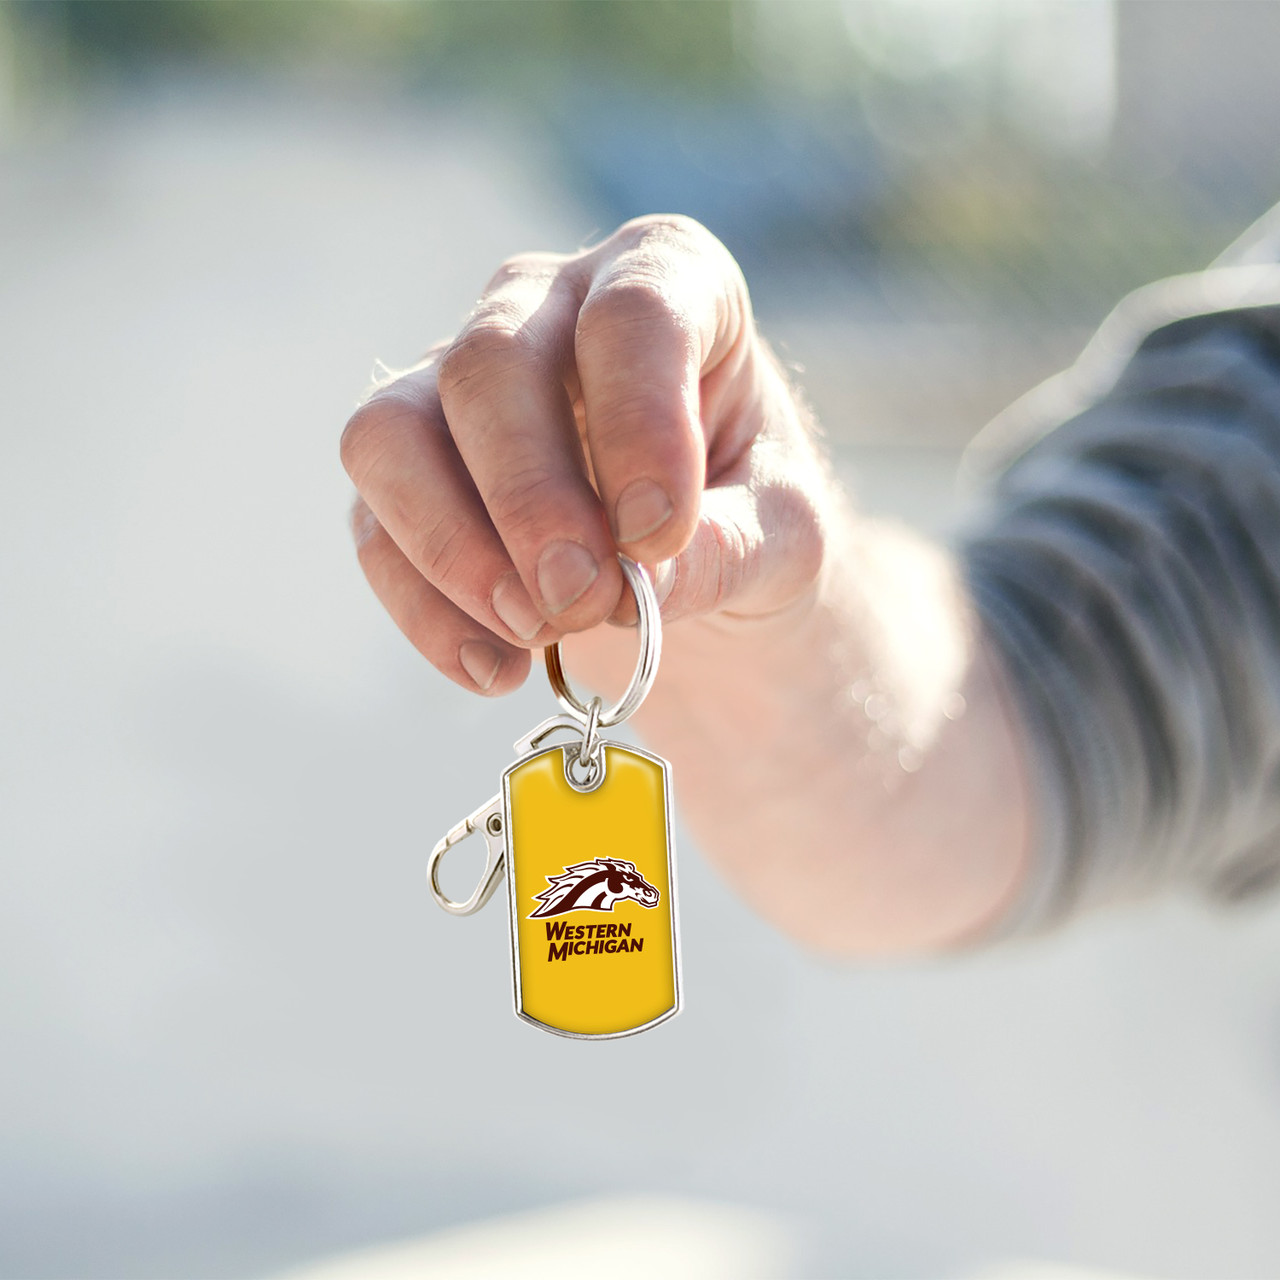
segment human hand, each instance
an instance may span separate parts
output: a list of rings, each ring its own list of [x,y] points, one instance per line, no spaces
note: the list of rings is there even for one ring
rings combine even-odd
[[[682,218],[650,217],[626,224],[600,245],[577,254],[520,256],[501,267],[459,335],[371,396],[343,433],[342,458],[359,492],[353,520],[362,569],[393,619],[430,662],[465,688],[495,694],[514,690],[529,672],[529,651],[576,633],[571,669],[605,690],[632,665],[630,637],[597,623],[635,616],[615,552],[653,566],[665,620],[663,672],[636,721],[681,779],[682,814],[706,853],[760,914],[807,943],[838,952],[914,949],[976,936],[1002,909],[1027,862],[1030,801],[1021,741],[952,556],[923,539],[857,516],[830,477],[794,396],[755,330],[744,280],[728,252],[703,227]]]
[[[497,695],[515,689],[528,674],[530,649],[634,613],[615,554],[618,549],[653,568],[664,618],[742,619],[776,613],[810,593],[823,558],[826,472],[787,383],[756,333],[745,281],[728,251],[705,228],[683,217],[655,216],[628,222],[598,246],[577,254],[526,254],[503,263],[456,339],[434,348],[419,365],[374,392],[348,423],[342,438],[342,460],[359,493],[352,516],[360,563],[374,591],[406,636],[440,671],[467,688]]]

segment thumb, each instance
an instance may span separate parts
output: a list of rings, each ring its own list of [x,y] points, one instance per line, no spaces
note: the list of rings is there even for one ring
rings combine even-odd
[[[787,608],[814,584],[821,567],[826,539],[818,495],[790,481],[754,482],[714,487],[703,491],[699,518],[693,537],[679,555],[653,569],[663,620],[722,614],[741,618],[762,617]]]

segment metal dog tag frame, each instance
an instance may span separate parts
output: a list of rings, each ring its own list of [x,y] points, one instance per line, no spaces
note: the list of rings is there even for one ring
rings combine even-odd
[[[659,608],[650,582],[638,564],[618,557],[638,602],[640,653],[633,679],[619,702],[606,710],[597,697],[584,704],[567,684],[557,644],[544,651],[548,677],[565,713],[546,720],[514,745],[518,757],[502,774],[500,793],[450,830],[432,851],[428,864],[429,887],[437,903],[451,915],[469,915],[486,905],[505,876],[507,883],[515,1013],[520,1019],[549,1032],[577,1040],[616,1039],[648,1030],[680,1012],[681,996],[675,856],[671,817],[670,766],[660,756],[601,736],[600,730],[620,724],[638,708],[655,679],[661,648]],[[449,848],[476,833],[486,841],[486,864],[477,887],[465,902],[448,899],[438,883],[440,861]],[[576,742],[544,747],[545,740],[558,731],[573,732]]]

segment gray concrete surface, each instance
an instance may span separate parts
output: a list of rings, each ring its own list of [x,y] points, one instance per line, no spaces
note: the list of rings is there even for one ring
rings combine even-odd
[[[438,834],[491,791],[513,740],[549,708],[541,680],[499,705],[458,692],[413,655],[365,591],[347,543],[336,433],[375,356],[402,363],[457,322],[498,259],[526,246],[572,246],[592,230],[531,139],[474,117],[248,92],[107,104],[0,158],[0,405],[6,499],[0,512],[0,866],[0,1276],[246,1276],[328,1253],[596,1194],[705,1198],[787,1218],[805,1252],[799,1275],[955,1277],[1017,1257],[1163,1277],[1274,1276],[1280,1258],[1280,908],[1224,916],[1175,902],[1084,923],[1058,940],[929,963],[835,967],[805,956],[754,920],[684,842],[681,872],[687,1012],[640,1040],[587,1046],[539,1035],[510,1016],[502,910],[459,922],[437,912],[423,889],[423,858]],[[953,455],[884,448],[841,454],[869,505],[936,522],[947,507]],[[644,1110],[581,1122],[533,1104],[602,1082]]]

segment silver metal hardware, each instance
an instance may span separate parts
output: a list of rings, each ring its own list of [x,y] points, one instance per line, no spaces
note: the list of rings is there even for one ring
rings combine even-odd
[[[582,718],[575,715],[561,713],[543,721],[513,745],[518,756],[524,756],[539,748],[547,737],[559,730],[582,732]]]
[[[588,715],[584,729],[582,741],[577,750],[577,758],[579,762],[584,763],[594,760],[598,754],[601,746],[601,741],[598,734],[599,718],[603,703],[599,696],[593,696],[588,705]]]
[[[638,614],[639,652],[637,666],[627,689],[617,703],[598,714],[599,728],[609,728],[621,723],[631,716],[644,700],[655,679],[661,655],[661,628],[659,607],[653,587],[643,569],[628,557],[619,554],[620,564],[636,598]],[[589,717],[589,709],[571,689],[566,679],[558,642],[545,648],[545,661],[549,680],[560,704],[582,722]]]
[[[577,749],[571,746],[563,747],[563,762],[565,779],[569,786],[579,793],[588,793],[595,790],[603,783],[606,773],[606,756],[602,744],[597,758],[584,760]]]
[[[435,845],[428,862],[428,875],[431,892],[438,905],[451,914],[458,916],[470,915],[482,908],[492,896],[502,879],[505,867],[505,826],[503,812],[503,797],[499,794],[454,827]],[[482,834],[487,852],[485,867],[478,886],[467,900],[460,902],[450,899],[441,889],[438,879],[440,860],[449,849],[476,833]]]
[[[576,747],[568,746],[564,748],[564,772],[567,783],[577,792],[586,793],[597,789],[605,779],[606,763],[603,740],[598,733],[598,724],[602,701],[599,696],[593,696],[588,706],[588,714],[581,741]]]

